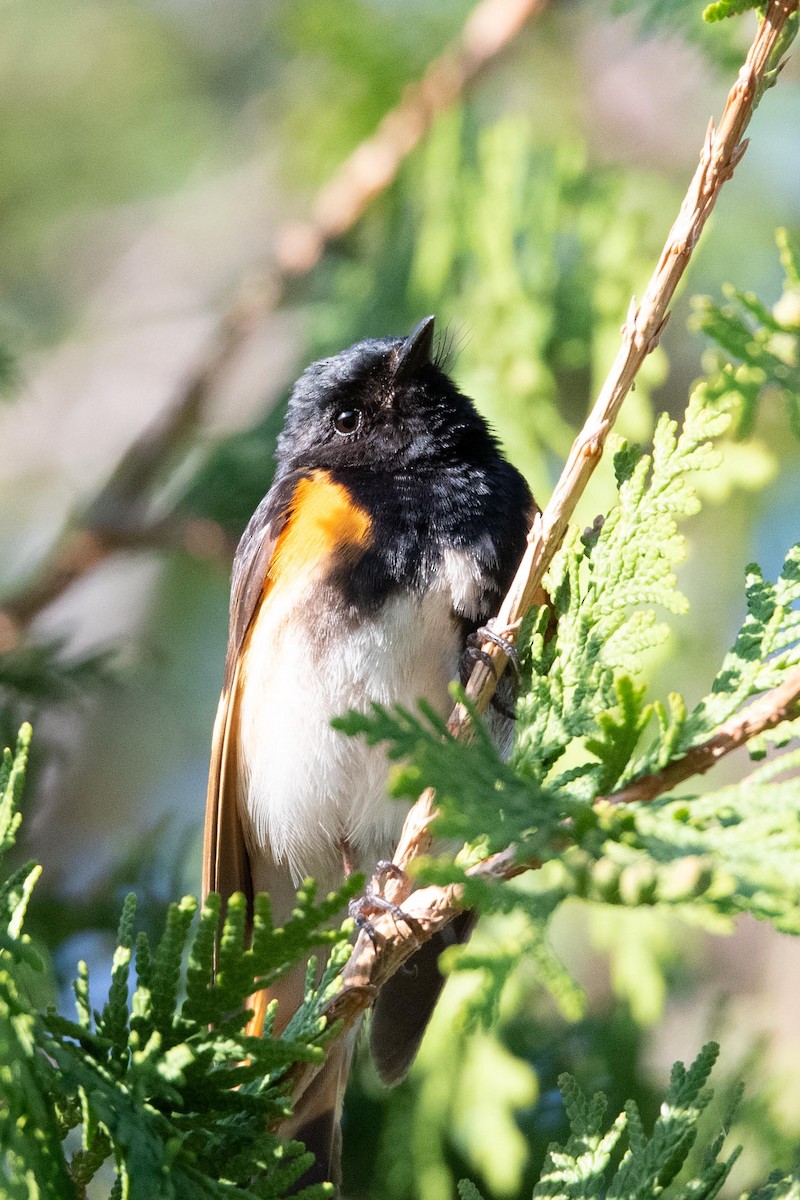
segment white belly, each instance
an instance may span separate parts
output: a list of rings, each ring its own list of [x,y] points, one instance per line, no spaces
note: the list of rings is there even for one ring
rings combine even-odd
[[[365,710],[371,701],[414,709],[422,696],[444,715],[449,711],[448,682],[456,676],[461,646],[449,589],[441,588],[416,599],[406,595],[389,600],[377,616],[320,644],[298,635],[298,623],[287,619],[304,598],[300,589],[265,604],[252,631],[246,657],[246,673],[240,708],[240,808],[253,862],[254,884],[259,887],[259,855],[288,866],[295,884],[312,874],[323,893],[339,883],[343,874],[341,843],[346,840],[356,868],[370,872],[378,859],[392,856],[408,806],[386,796],[388,764],[384,749],[333,731],[329,720],[351,708]],[[331,623],[342,624],[342,618],[331,611]]]

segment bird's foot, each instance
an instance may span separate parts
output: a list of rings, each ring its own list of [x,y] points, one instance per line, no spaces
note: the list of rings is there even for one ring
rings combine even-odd
[[[478,636],[480,631],[476,631],[469,635],[460,661],[460,681],[462,686],[466,687],[474,665],[478,661],[482,662],[492,674],[496,682],[498,676],[497,669],[494,662],[489,654],[482,650],[480,644],[483,639]]]
[[[363,895],[351,901],[348,907],[349,915],[354,919],[357,929],[366,933],[376,948],[379,941],[379,934],[369,919],[370,915],[390,914],[396,923],[403,922],[418,937],[421,933],[420,924],[397,904],[387,899],[381,894],[388,877],[406,885],[410,893],[410,881],[405,871],[392,862],[383,860],[378,862],[374,877],[366,884]]]
[[[494,630],[494,620],[490,620],[484,626],[480,627],[468,636],[461,662],[461,683],[466,687],[474,662],[481,661],[492,673],[497,683],[499,679],[496,665],[490,655],[482,649],[482,643],[488,641],[498,646],[508,658],[513,670],[516,683],[521,679],[519,656],[515,646],[506,638]],[[515,720],[515,713],[512,707],[504,702],[504,699],[495,692],[491,702],[493,708],[508,719]],[[513,684],[508,690],[513,691]]]
[[[506,637],[495,630],[495,619],[491,618],[485,625],[480,627],[466,640],[469,646],[471,638],[476,640],[472,644],[479,646],[482,641],[491,642],[504,652],[511,665],[518,682],[521,677],[521,673],[519,655],[514,644]]]

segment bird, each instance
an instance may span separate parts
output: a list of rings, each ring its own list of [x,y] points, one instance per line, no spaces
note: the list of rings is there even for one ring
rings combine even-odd
[[[371,877],[378,861],[391,859],[408,807],[387,794],[388,761],[384,749],[333,731],[330,719],[375,703],[413,709],[421,698],[445,716],[451,705],[449,684],[463,672],[476,631],[485,628],[515,574],[536,507],[526,481],[502,454],[498,441],[472,401],[460,391],[434,350],[434,316],[428,316],[408,336],[367,339],[307,367],[292,390],[277,447],[274,480],[243,533],[233,561],[229,632],[224,678],[212,739],[203,854],[203,894],[244,892],[251,907],[255,893],[268,892],[276,926],[289,918],[299,883],[312,876],[323,895],[356,870]],[[417,951],[409,965],[381,989],[372,1014],[370,1047],[379,1073],[388,1084],[401,1079],[413,1059],[443,983],[436,961],[445,944],[468,938],[475,918],[467,912]],[[342,1100],[353,1040],[339,1040],[282,1132],[305,1143],[316,1162],[301,1182],[338,1181]],[[258,996],[250,1032],[260,1032],[267,1001],[277,999],[276,1031],[281,1029],[303,1001],[304,964]],[[507,715],[495,714],[505,738],[512,725]]]

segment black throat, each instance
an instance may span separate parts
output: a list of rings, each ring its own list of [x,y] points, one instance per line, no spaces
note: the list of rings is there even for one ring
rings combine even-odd
[[[532,498],[523,477],[493,449],[488,462],[454,461],[420,465],[413,471],[379,472],[363,468],[350,468],[331,472],[333,478],[347,488],[354,500],[370,514],[373,525],[371,546],[357,563],[338,573],[336,583],[353,613],[375,612],[384,602],[399,591],[408,590],[424,594],[434,583],[447,549],[471,555],[485,583],[485,599],[479,619],[486,620],[507,587],[523,553],[532,510]]]

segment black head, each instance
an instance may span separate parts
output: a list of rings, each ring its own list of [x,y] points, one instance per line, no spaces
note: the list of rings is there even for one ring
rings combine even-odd
[[[402,471],[457,459],[482,462],[496,453],[496,442],[472,404],[432,359],[434,318],[429,316],[406,338],[370,339],[309,366],[295,385],[277,450],[281,469],[348,468]]]

